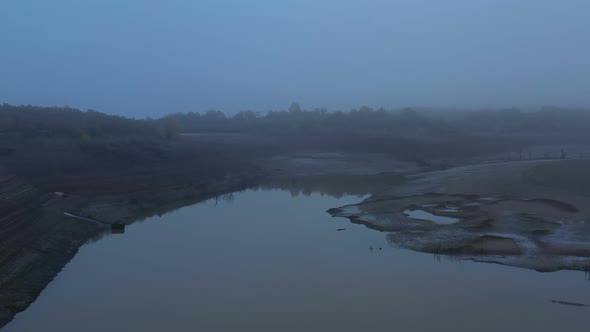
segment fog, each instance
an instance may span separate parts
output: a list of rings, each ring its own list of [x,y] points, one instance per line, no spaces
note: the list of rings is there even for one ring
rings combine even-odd
[[[415,106],[472,108],[505,107],[535,108],[543,105],[590,106],[590,27],[587,23],[590,1],[519,0],[480,1],[348,1],[342,0],[312,1],[219,1],[95,0],[91,1],[59,0],[49,1],[9,0],[0,2],[0,42],[0,101],[13,104],[64,105],[135,117],[157,116],[172,112],[200,111],[218,109],[231,113],[248,109],[262,111],[287,108],[291,101],[299,101],[304,108],[348,109],[362,105],[393,107]]]
[[[493,331],[510,323],[524,331],[587,331],[590,297],[590,159],[590,0],[0,0],[0,331],[5,332],[38,331],[287,331],[390,331],[394,325],[404,331]]]

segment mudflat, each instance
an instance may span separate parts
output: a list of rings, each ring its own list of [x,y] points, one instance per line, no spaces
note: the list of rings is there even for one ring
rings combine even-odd
[[[390,245],[422,252],[451,255],[464,259],[483,262],[490,262],[545,271],[552,271],[564,269],[589,271],[590,267],[590,198],[580,185],[570,185],[588,181],[584,171],[590,164],[589,160],[540,160],[469,165],[447,170],[412,175],[408,177],[408,181],[358,203],[328,210],[334,216],[348,218],[351,222],[364,224],[368,227],[391,233],[387,235]],[[436,217],[453,218],[457,222],[447,223],[438,223]]]

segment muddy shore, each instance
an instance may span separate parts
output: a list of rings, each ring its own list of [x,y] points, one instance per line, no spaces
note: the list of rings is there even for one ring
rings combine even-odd
[[[38,190],[17,177],[13,176],[4,179],[3,192],[10,200],[4,200],[1,207],[4,214],[0,221],[1,234],[0,245],[0,327],[5,326],[17,313],[26,309],[39,295],[46,286],[76,254],[81,246],[88,241],[111,233],[110,223],[126,224],[225,194],[245,189],[258,182],[263,174],[249,172],[230,176],[197,186],[183,184],[162,188],[154,188],[140,192],[120,193],[113,195],[74,195],[63,197]],[[100,224],[86,221],[81,218],[73,218],[65,214],[69,214],[100,221]]]
[[[392,246],[421,252],[451,256],[455,259],[494,263],[543,271],[554,271],[563,269],[588,271],[590,266],[590,197],[584,186],[567,184],[580,184],[588,180],[588,176],[583,174],[590,164],[589,160],[553,160],[549,161],[524,161],[464,166],[448,170],[418,174],[410,177],[408,181],[356,204],[330,209],[329,213],[386,233],[387,240]]]

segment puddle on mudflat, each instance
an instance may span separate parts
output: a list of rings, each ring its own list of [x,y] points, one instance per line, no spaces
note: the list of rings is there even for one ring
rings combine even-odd
[[[478,202],[469,202],[462,205],[465,207],[472,207],[481,206],[482,204]]]
[[[493,197],[482,197],[477,200],[481,201],[485,201],[488,202],[493,201],[497,201],[500,199]]]
[[[435,223],[439,225],[448,225],[456,223],[460,221],[460,219],[446,216],[441,216],[435,215],[426,211],[417,209],[418,210],[407,210],[403,211],[404,214],[413,219],[423,220],[428,221]],[[456,210],[451,211],[455,212]]]

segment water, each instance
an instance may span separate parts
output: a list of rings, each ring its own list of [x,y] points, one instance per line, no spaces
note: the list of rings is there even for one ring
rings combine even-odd
[[[448,225],[456,223],[461,219],[452,217],[435,215],[426,211],[417,209],[418,210],[406,210],[402,212],[409,217],[414,219],[430,221],[436,224],[441,225]],[[455,212],[454,210],[450,212]]]
[[[316,194],[293,197],[287,190],[251,191],[235,194],[233,201],[209,202],[188,207],[131,225],[124,234],[110,236],[86,245],[45,290],[34,304],[6,327],[2,332],[58,331],[62,332],[149,331],[452,331],[586,331],[590,320],[590,308],[556,304],[550,300],[590,303],[590,283],[581,272],[568,271],[544,273],[489,264],[451,261],[434,256],[388,247],[385,234],[327,215],[325,209],[358,202],[358,197],[345,196],[338,198]]]

